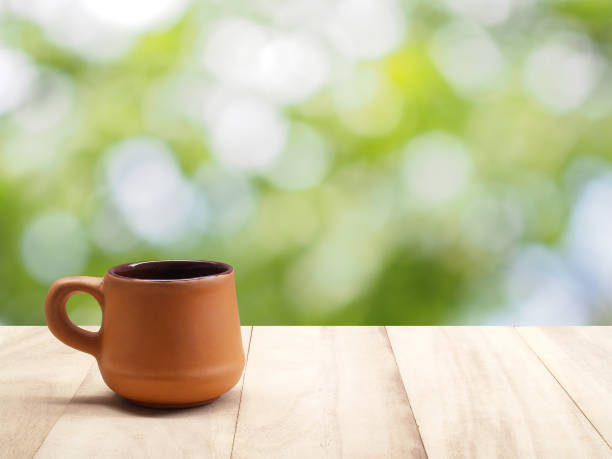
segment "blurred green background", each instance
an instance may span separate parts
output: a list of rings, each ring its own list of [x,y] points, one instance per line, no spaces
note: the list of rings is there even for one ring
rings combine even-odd
[[[44,324],[43,303],[48,286],[56,278],[74,275],[100,276],[113,264],[154,259],[207,259],[225,261],[235,266],[242,323],[248,324],[612,324],[612,1],[460,0],[414,1],[378,0],[263,0],[236,2],[57,0],[24,2],[0,0],[0,322],[6,324]],[[91,298],[80,294],[69,300],[69,316],[79,324],[100,323],[100,310]]]

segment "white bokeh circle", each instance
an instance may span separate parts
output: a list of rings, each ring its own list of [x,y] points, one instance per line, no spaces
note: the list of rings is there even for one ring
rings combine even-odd
[[[20,51],[6,47],[0,45],[0,115],[12,111],[25,101],[31,91],[36,75],[36,70],[34,66],[26,55]]]
[[[332,89],[332,99],[335,110],[341,121],[351,132],[364,137],[374,137],[387,134],[397,127],[402,119],[404,112],[403,96],[400,90],[382,73],[371,67],[354,69],[336,82]]]
[[[404,150],[404,158],[402,172],[402,176],[408,199],[424,205],[436,206],[447,203],[459,195],[467,186],[471,177],[473,167],[470,152],[461,140],[451,134],[441,131],[430,131],[411,140]]]
[[[457,20],[444,25],[436,31],[430,45],[430,53],[437,68],[445,78],[459,93],[469,96],[475,95],[488,90],[495,89],[502,82],[505,64],[500,49],[489,33],[484,29],[476,24],[470,22]]]
[[[402,44],[406,31],[406,24],[400,4],[395,0],[340,0],[333,8],[327,18],[324,28],[328,38],[337,51],[349,58],[359,60],[364,59],[368,60],[381,58],[396,49]]]
[[[593,46],[585,35],[574,33],[563,33],[552,37],[546,42],[532,51],[528,56],[525,63],[523,74],[523,80],[525,88],[529,95],[545,108],[556,113],[564,113],[579,107],[589,96],[598,82],[604,67],[600,56],[593,50]]]
[[[84,0],[82,4],[86,11],[92,16],[110,26],[135,32],[142,32],[157,29],[174,23],[179,17],[183,15],[192,0],[132,0],[128,1],[118,0]]]
[[[81,274],[87,263],[89,254],[89,245],[87,235],[79,220],[73,215],[67,212],[55,211],[39,215],[27,225],[21,240],[21,256],[25,267],[31,276],[43,283],[50,283],[58,278],[77,275]]]
[[[590,322],[592,312],[589,307],[585,290],[579,282],[563,257],[549,248],[537,245],[530,245],[519,249],[514,256],[506,273],[505,288],[509,302],[506,308],[498,312],[491,321],[494,324],[537,325],[585,325]]]
[[[232,172],[217,165],[206,162],[199,167],[194,176],[194,183],[206,198],[210,209],[210,224],[211,230],[221,234],[233,233],[241,229],[255,213],[256,199],[253,188],[248,179],[244,174]]]
[[[162,142],[154,138],[136,137],[127,139],[111,147],[107,153],[106,172],[107,181],[114,204],[119,210],[132,231],[149,243],[157,245],[164,245],[178,242],[190,234],[204,232],[208,221],[208,207],[204,198],[190,182],[186,180],[171,150]]]
[[[213,154],[221,164],[231,170],[260,172],[265,170],[279,157],[286,145],[288,133],[288,124],[276,107],[257,98],[249,97],[233,98],[222,106],[217,116],[210,124],[210,141]]]
[[[306,99],[316,93],[329,80],[331,63],[327,50],[316,36],[310,33],[298,30],[290,32],[269,27],[246,18],[229,16],[221,19],[212,24],[203,50],[202,61],[204,68],[220,82],[252,91],[276,103],[283,104],[295,103]]]
[[[583,185],[580,190],[570,217],[566,238],[566,243],[572,260],[589,281],[592,289],[608,299],[612,299],[612,172],[608,171],[598,177],[594,177]]]
[[[281,189],[292,190],[306,189],[320,184],[325,177],[330,165],[329,152],[326,142],[316,130],[303,123],[294,123],[291,128],[287,146],[281,157],[277,160],[265,174],[266,179]]]

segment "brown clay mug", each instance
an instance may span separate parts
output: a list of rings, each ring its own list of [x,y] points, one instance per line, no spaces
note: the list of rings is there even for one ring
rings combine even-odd
[[[116,393],[138,404],[157,407],[188,407],[210,402],[233,387],[240,378],[244,365],[244,359],[234,279],[234,269],[229,265],[217,262],[188,260],[170,260],[123,264],[109,269],[103,278],[77,276],[57,280],[50,288],[45,303],[45,314],[49,329],[60,341],[79,350],[92,354],[96,359],[104,381]],[[87,331],[74,325],[66,314],[66,301],[75,292],[89,293],[98,301],[102,310],[102,323],[98,332]]]

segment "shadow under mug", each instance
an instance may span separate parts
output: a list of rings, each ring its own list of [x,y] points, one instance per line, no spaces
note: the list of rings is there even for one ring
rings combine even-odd
[[[92,354],[96,359],[104,382],[116,393],[138,404],[147,406],[172,408],[194,406],[210,402],[232,388],[240,378],[244,365],[244,360],[233,268],[229,265],[217,262],[189,260],[167,260],[124,264],[109,269],[103,278],[78,276],[60,279],[52,283],[45,302],[45,314],[49,329],[60,341],[79,350]],[[66,301],[76,292],[88,293],[97,300],[102,310],[102,322],[98,332],[91,332],[78,327],[71,322],[66,313]]]

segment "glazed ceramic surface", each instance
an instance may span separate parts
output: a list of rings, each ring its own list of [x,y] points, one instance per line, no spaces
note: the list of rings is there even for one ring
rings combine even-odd
[[[239,316],[235,291],[233,268],[225,263],[179,260],[134,263],[117,266],[109,270],[103,278],[80,276],[60,279],[51,286],[45,304],[45,311],[48,327],[55,336],[66,344],[96,357],[103,379],[112,390],[134,402],[150,406],[171,407],[193,406],[213,400],[233,387],[240,378],[244,365]],[[98,301],[103,311],[101,329],[96,333],[79,328],[71,322],[66,313],[66,300],[76,292],[88,293]]]

